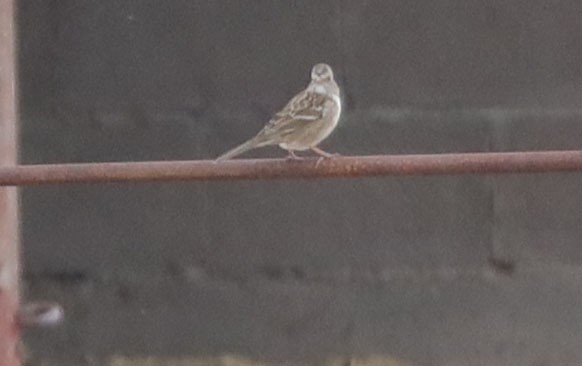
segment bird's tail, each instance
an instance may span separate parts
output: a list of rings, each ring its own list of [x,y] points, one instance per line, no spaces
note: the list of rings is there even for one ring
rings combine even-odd
[[[228,151],[217,158],[216,161],[222,161],[230,159],[243,153],[254,148],[261,146],[255,139],[252,139]]]

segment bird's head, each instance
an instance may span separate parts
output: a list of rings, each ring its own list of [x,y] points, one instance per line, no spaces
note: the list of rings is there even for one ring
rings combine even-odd
[[[321,82],[333,80],[334,76],[333,77],[333,72],[330,66],[324,63],[320,63],[315,65],[312,69],[311,73],[311,77],[312,81],[317,82]]]

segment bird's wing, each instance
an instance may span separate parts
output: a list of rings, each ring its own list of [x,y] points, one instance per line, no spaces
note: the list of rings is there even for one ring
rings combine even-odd
[[[271,136],[275,134],[283,136],[314,121],[320,120],[323,116],[324,108],[324,104],[327,98],[325,95],[308,91],[303,91],[290,100],[288,104],[270,120],[261,133],[266,136]]]

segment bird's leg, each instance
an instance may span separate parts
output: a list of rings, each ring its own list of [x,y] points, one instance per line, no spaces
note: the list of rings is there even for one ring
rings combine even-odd
[[[318,167],[321,162],[325,159],[330,159],[340,155],[338,154],[332,154],[325,151],[315,146],[310,149],[319,155],[320,155],[320,157],[317,161],[315,166]]]
[[[332,154],[325,151],[315,146],[314,146],[310,148],[310,149],[319,155],[323,158],[332,158],[340,155],[338,154]]]
[[[301,160],[301,158],[296,155],[293,150],[288,150],[288,153],[287,160]]]

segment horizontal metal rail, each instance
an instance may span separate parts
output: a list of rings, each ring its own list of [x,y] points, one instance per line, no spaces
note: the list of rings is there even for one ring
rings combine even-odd
[[[527,173],[564,172],[582,171],[582,151],[540,151],[531,152],[460,153],[456,154],[399,155],[339,157],[328,159],[307,158],[300,160],[270,159],[249,160],[237,159],[218,163],[211,160],[187,161],[130,162],[93,163],[7,166],[0,168],[0,186],[17,186],[68,183],[84,183],[154,181],[189,181],[278,179],[391,176],[478,174]]]

